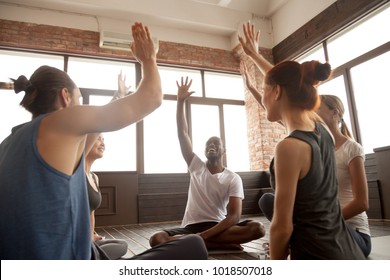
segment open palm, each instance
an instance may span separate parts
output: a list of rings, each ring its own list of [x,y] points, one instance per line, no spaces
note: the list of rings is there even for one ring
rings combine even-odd
[[[184,81],[184,77],[181,78],[181,82],[180,85],[178,81],[176,81],[176,83],[178,87],[178,97],[177,97],[179,101],[183,101],[185,100],[195,92],[193,91],[189,91],[189,89],[192,83],[192,79],[189,80],[187,76]]]

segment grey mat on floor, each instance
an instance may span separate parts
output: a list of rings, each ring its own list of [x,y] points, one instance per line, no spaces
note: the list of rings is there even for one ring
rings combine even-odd
[[[371,253],[368,258],[368,259],[373,260],[390,260],[390,235],[386,236],[376,237],[371,238],[372,244],[372,249]]]

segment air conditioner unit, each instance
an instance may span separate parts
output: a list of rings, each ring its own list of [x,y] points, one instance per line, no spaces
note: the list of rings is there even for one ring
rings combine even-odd
[[[124,33],[120,33],[109,31],[104,31],[104,30],[100,32],[100,40],[99,45],[101,48],[105,48],[118,50],[127,51],[131,52],[131,48],[130,48],[133,41],[133,39],[132,35]],[[154,46],[156,50],[158,50],[159,44],[159,42],[157,38],[151,37],[154,42]]]
[[[133,38],[132,35],[123,33],[119,33],[110,31],[104,31],[104,30],[100,32],[100,41],[99,45],[101,48],[116,49],[116,50],[131,51],[130,47],[132,42],[133,42]]]

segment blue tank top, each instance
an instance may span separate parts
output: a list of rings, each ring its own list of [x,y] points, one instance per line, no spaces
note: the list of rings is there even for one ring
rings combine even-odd
[[[55,169],[46,163],[39,153],[36,142],[38,131],[43,115],[23,125],[13,128],[11,135],[0,144],[0,259],[91,259],[90,217],[84,167],[84,156],[80,159],[80,163],[71,177]]]

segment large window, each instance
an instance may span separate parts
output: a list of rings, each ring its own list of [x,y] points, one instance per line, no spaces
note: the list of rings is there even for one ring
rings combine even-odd
[[[176,112],[177,86],[176,81],[180,81],[181,77],[188,77],[193,80],[190,90],[195,92],[187,101],[186,112],[190,134],[193,146],[193,150],[201,159],[206,160],[204,153],[206,141],[213,136],[221,137],[228,149],[227,154],[227,167],[235,171],[249,171],[249,159],[246,117],[244,99],[244,89],[241,76],[232,74],[168,67],[159,67],[162,83],[162,88],[164,95],[164,101],[161,107],[143,120],[144,134],[144,173],[168,173],[186,172],[187,166],[182,156],[177,135]]]
[[[114,91],[118,89],[118,76],[121,72],[126,78],[126,85],[131,86],[130,90],[134,90],[136,87],[135,63],[116,62],[103,60],[70,57],[68,64],[68,73],[75,82],[82,90],[83,96],[87,98],[87,104],[94,105],[103,105],[110,102]],[[103,158],[96,161],[92,167],[93,171],[136,171],[136,133],[135,124],[134,124],[118,131],[104,133],[105,145],[106,149]],[[87,96],[82,89],[89,89]]]
[[[315,59],[316,60],[325,61],[325,53],[327,53],[329,61],[334,71],[331,80],[319,86],[319,94],[334,94],[342,99],[346,112],[343,118],[352,130],[356,139],[362,144],[366,153],[372,153],[374,148],[390,145],[390,138],[386,128],[388,116],[387,104],[389,104],[388,67],[390,60],[390,33],[386,27],[390,25],[390,3],[386,5],[364,19],[352,25],[338,34],[330,38],[297,59],[298,62]]]
[[[327,45],[329,60],[333,68],[335,68],[369,51],[389,41],[390,39],[390,33],[388,28],[390,25],[390,9],[389,5],[386,9],[379,11],[373,15],[354,25],[333,37],[328,40]]]
[[[388,121],[390,118],[389,106],[390,102],[390,96],[389,71],[386,71],[390,64],[390,51],[373,59],[359,65],[351,69],[351,77],[354,88],[354,94],[356,102],[358,119],[361,133],[361,140],[366,153],[370,153],[376,148],[390,145],[390,133]],[[374,73],[372,76],[366,73]]]
[[[234,74],[221,73],[175,67],[159,66],[164,96],[163,105],[138,124],[134,124],[121,130],[104,134],[106,149],[103,159],[96,161],[91,169],[95,171],[136,171],[148,173],[168,173],[187,172],[187,166],[182,156],[177,136],[176,113],[177,86],[176,81],[180,81],[181,77],[188,77],[193,80],[191,88],[195,93],[188,99],[187,114],[194,151],[204,159],[204,146],[208,138],[212,136],[220,136],[228,147],[227,166],[233,170],[248,171],[249,167],[248,145],[246,129],[246,119],[244,99],[244,89],[241,76]],[[0,64],[9,66],[0,68],[0,81],[7,81],[9,77],[16,78],[22,74],[29,78],[35,69],[44,64],[63,69],[65,64],[68,73],[80,89],[84,98],[83,103],[87,105],[101,106],[110,102],[114,93],[118,86],[118,74],[122,72],[131,91],[136,89],[136,82],[140,77],[136,77],[137,67],[135,63],[76,57],[66,57],[59,55],[47,55],[0,50]],[[9,90],[0,90],[0,113],[3,120],[0,130],[0,141],[9,135],[12,127],[31,119],[31,115],[18,105],[23,97],[23,93],[17,95]],[[20,65],[23,65],[23,73],[20,73]]]

